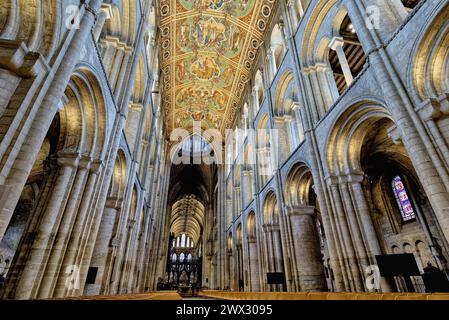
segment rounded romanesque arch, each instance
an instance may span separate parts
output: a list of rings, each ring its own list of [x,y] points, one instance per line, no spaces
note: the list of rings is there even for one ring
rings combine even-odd
[[[275,192],[271,191],[270,190],[265,197],[263,204],[263,220],[264,224],[269,225],[278,225],[279,223],[279,211],[277,199]]]
[[[24,42],[30,51],[39,52],[47,59],[51,58],[60,42],[62,33],[67,29],[61,13],[63,9],[60,1],[52,0],[47,1],[31,0],[22,0],[18,1],[10,0],[4,0],[0,5],[0,38],[22,42]]]
[[[299,163],[294,165],[287,176],[287,179],[285,185],[285,197],[287,205],[291,206],[308,205],[314,205],[313,198],[311,192],[313,192],[312,188],[313,184],[313,180],[312,175],[308,167],[303,163]]]
[[[104,155],[106,145],[106,125],[107,121],[105,104],[101,86],[93,73],[83,66],[72,74],[73,75],[66,90],[66,95],[69,101],[59,113],[61,114],[61,125],[68,132],[64,136],[65,139],[64,146],[67,150],[78,150],[83,154],[96,159],[101,159]]]
[[[410,70],[411,74],[411,80],[414,88],[416,88],[419,99],[423,100],[429,98],[436,98],[442,95],[449,93],[449,27],[449,4],[440,5],[437,15],[427,22],[427,28],[423,31],[418,39],[419,43],[411,56],[413,60]],[[434,112],[439,113],[449,114],[449,108],[439,107]],[[435,25],[441,26],[438,28],[434,28]]]
[[[352,244],[355,250],[360,250],[356,243],[368,237],[372,252],[387,253],[398,238],[405,242],[412,237],[417,238],[428,246],[439,246],[438,242],[444,243],[444,235],[439,231],[431,231],[431,226],[437,221],[431,205],[418,178],[417,174],[406,150],[400,139],[400,134],[390,114],[380,103],[373,101],[364,101],[350,107],[339,117],[330,133],[326,153],[329,176],[327,183],[332,199],[335,203],[334,209],[337,213],[344,212],[349,222],[349,229],[355,237]],[[356,218],[361,220],[362,230],[356,223]],[[395,230],[395,237],[384,230]],[[368,260],[373,258],[364,252]],[[417,229],[411,231],[411,224]],[[360,216],[355,216],[356,211]],[[354,205],[348,205],[351,201]]]
[[[290,70],[281,75],[276,89],[273,114],[274,128],[277,130],[279,141],[277,149],[279,155],[278,160],[282,164],[288,157],[300,144],[304,139],[304,132],[300,106],[298,100],[298,95],[296,83],[294,79],[294,74]]]
[[[346,110],[344,114],[340,116],[338,121],[336,122],[327,139],[326,156],[328,169],[331,174],[335,174],[360,170],[361,166],[360,159],[363,138],[369,134],[369,129],[375,126],[375,122],[385,119],[393,128],[393,124],[391,116],[385,108],[377,102],[364,101],[366,102],[361,102]]]

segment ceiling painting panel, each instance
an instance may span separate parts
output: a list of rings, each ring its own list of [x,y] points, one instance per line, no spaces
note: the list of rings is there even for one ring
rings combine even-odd
[[[178,127],[190,129],[195,121],[200,121],[203,129],[217,129],[222,132],[231,127],[243,102],[243,96],[272,12],[276,0],[160,0],[161,55],[163,80],[163,109],[166,114],[167,133]]]

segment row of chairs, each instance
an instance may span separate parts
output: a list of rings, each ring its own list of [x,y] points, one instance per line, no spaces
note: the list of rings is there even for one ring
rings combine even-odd
[[[287,292],[241,292],[219,291],[211,291],[201,291],[200,295],[211,298],[229,300],[449,300],[449,293],[420,294],[418,293],[339,293],[317,292],[301,292],[297,293]]]
[[[72,297],[57,299],[55,300],[138,300],[142,301],[147,300],[182,300],[182,298],[177,292],[171,291],[160,291],[158,292],[151,292],[140,294],[135,294],[115,295],[105,296],[107,295],[99,296],[90,296]]]

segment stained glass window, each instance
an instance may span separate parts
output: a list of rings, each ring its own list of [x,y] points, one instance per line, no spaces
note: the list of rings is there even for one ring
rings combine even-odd
[[[181,239],[181,247],[186,247],[186,235],[184,234],[182,234]]]
[[[403,221],[409,221],[415,219],[416,217],[412,204],[406,189],[401,177],[397,176],[392,180],[392,186],[402,217]]]

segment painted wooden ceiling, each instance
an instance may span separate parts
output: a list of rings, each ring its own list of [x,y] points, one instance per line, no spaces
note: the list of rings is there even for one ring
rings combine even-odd
[[[200,121],[203,129],[216,129],[224,133],[227,128],[231,128],[236,117],[243,104],[245,89],[250,78],[259,49],[263,41],[276,0],[159,0],[161,39],[161,59],[163,94],[163,109],[166,114],[166,124],[168,133],[177,128],[191,129],[195,121]]]

